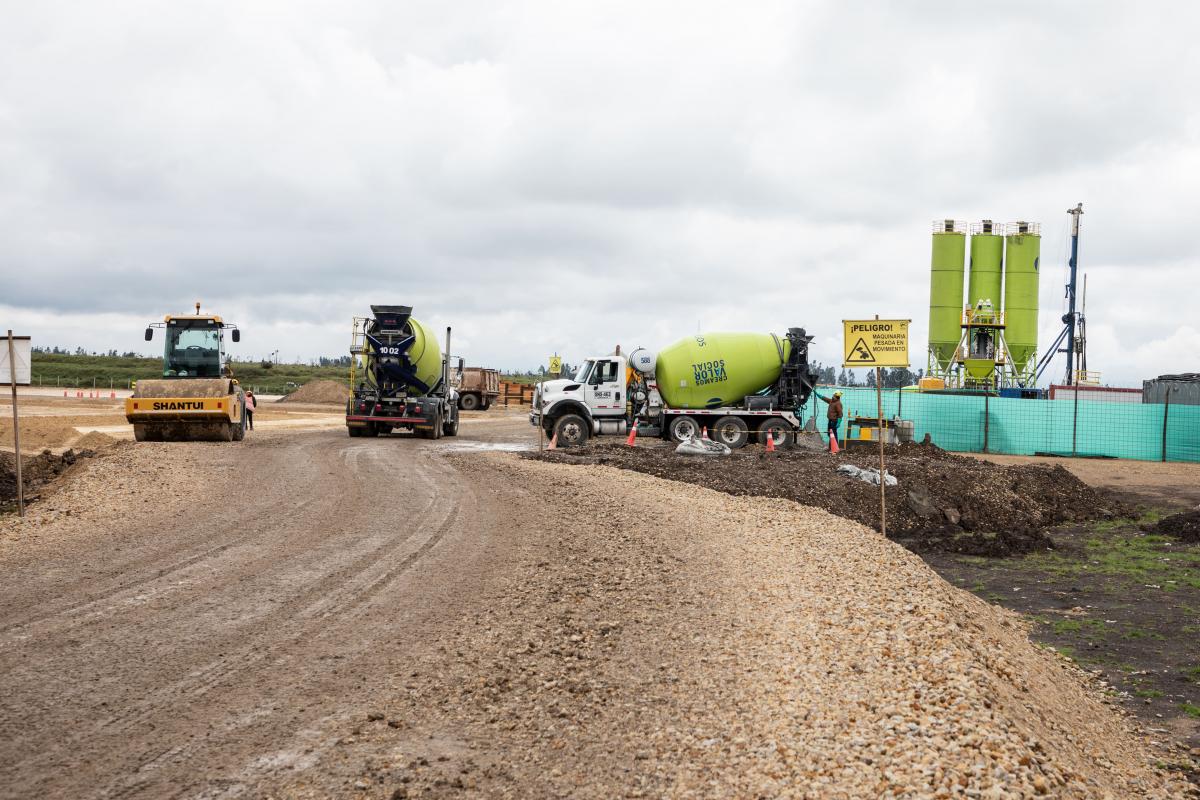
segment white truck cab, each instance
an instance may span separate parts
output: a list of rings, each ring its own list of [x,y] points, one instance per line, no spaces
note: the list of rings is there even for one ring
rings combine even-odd
[[[561,443],[567,446],[584,444],[590,436],[605,433],[623,433],[627,428],[629,362],[621,355],[592,357],[584,361],[573,377],[542,382],[535,391],[530,419],[532,425],[540,425],[544,421],[555,421],[548,435],[557,435]]]

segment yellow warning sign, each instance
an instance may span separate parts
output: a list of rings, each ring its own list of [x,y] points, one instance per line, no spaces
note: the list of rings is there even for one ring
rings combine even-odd
[[[562,369],[562,358],[556,355],[549,358],[549,366],[548,373],[557,375],[561,373]]]
[[[844,367],[908,367],[910,363],[908,353],[908,328],[910,320],[874,320],[844,320]]]

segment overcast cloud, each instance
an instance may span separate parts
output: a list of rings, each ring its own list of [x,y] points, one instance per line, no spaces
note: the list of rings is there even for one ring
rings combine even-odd
[[[0,322],[49,345],[141,351],[144,324],[200,300],[244,329],[236,357],[341,355],[348,346],[350,317],[381,301],[412,304],[423,321],[456,327],[456,352],[489,367],[531,368],[555,350],[573,360],[620,345],[658,347],[698,329],[775,330],[802,325],[817,336],[817,359],[838,361],[841,319],[875,315],[913,319],[913,367],[925,363],[930,222],[940,217],[1043,223],[1042,346],[1061,327],[1069,205],[1085,203],[1080,264],[1088,277],[1090,364],[1114,384],[1131,385],[1158,373],[1200,369],[1200,238],[1194,230],[1200,211],[1199,7],[1183,4],[1013,2],[985,8],[963,3],[443,2],[2,2],[0,27]]]

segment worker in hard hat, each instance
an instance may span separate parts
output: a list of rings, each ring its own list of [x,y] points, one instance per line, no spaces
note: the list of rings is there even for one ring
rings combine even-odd
[[[844,413],[841,398],[843,394],[839,391],[835,391],[832,396],[832,399],[827,399],[814,391],[815,396],[820,400],[828,404],[827,415],[827,430],[830,441],[835,441],[840,448],[842,444],[839,432],[840,423]]]

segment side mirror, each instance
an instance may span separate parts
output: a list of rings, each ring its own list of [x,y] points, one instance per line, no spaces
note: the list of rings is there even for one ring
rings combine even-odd
[[[458,363],[458,372],[461,373],[464,371],[465,359],[463,358],[459,358]]]
[[[231,338],[234,343],[240,342],[240,330],[236,328],[233,329]]]
[[[145,341],[151,341],[153,337],[153,328],[147,327],[144,335]]]

